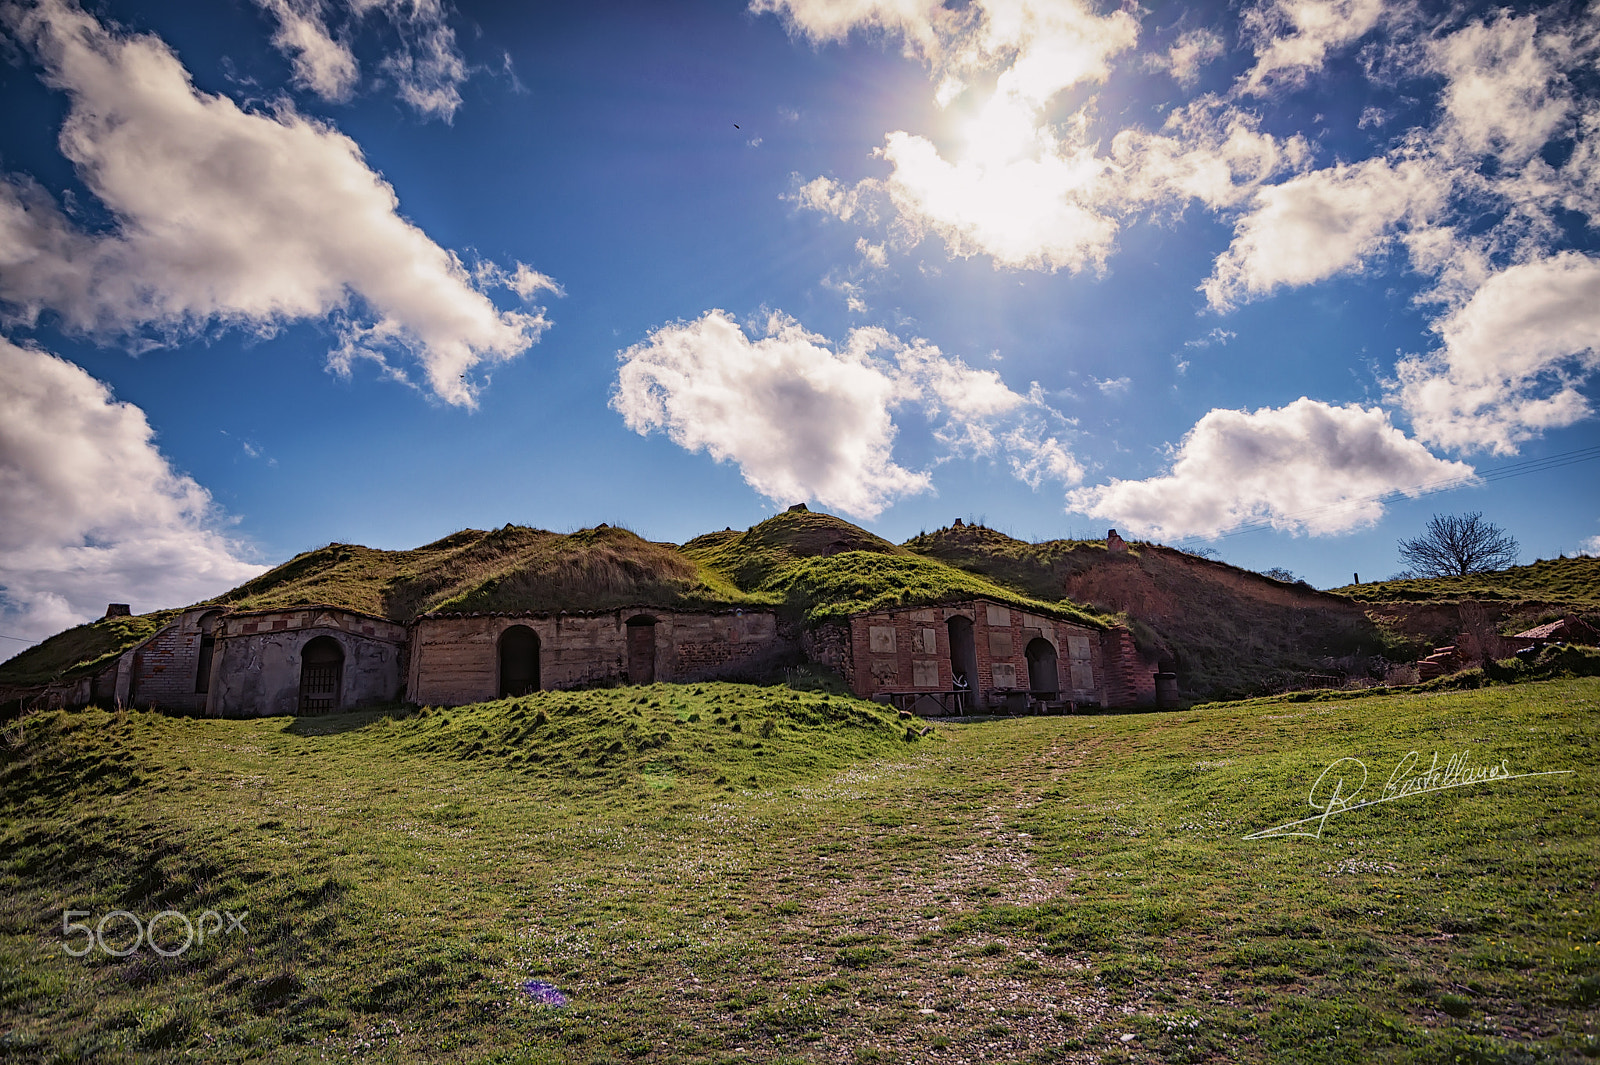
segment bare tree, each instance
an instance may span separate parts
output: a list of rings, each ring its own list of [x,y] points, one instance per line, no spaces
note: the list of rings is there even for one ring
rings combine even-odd
[[[1458,576],[1507,568],[1516,562],[1519,548],[1516,540],[1499,527],[1485,520],[1480,511],[1463,515],[1434,515],[1429,521],[1423,535],[1413,539],[1399,541],[1399,556],[1418,577]]]

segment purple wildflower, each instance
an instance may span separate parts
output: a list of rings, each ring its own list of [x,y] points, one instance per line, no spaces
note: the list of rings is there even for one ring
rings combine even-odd
[[[565,995],[553,984],[540,980],[528,980],[521,985],[522,990],[536,1001],[542,1004],[554,1007],[564,1007],[568,1001]]]

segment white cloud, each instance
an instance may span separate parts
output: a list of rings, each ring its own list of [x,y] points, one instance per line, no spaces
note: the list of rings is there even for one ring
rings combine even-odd
[[[1268,0],[1244,11],[1243,22],[1246,35],[1255,41],[1256,65],[1241,78],[1240,87],[1244,92],[1258,94],[1297,86],[1321,69],[1329,53],[1356,42],[1375,27],[1386,13],[1385,0]]]
[[[1191,87],[1198,82],[1202,67],[1222,57],[1225,53],[1225,44],[1221,37],[1208,30],[1200,29],[1184,33],[1166,52],[1164,66],[1181,86]]]
[[[102,615],[107,602],[128,602],[136,612],[188,604],[213,596],[265,570],[246,560],[243,546],[223,532],[223,521],[207,492],[191,478],[175,471],[154,444],[152,430],[140,408],[115,400],[106,386],[66,360],[0,338],[0,514],[0,621],[8,633],[37,639]]]
[[[469,75],[440,0],[280,0],[257,0],[279,23],[271,42],[291,59],[296,83],[329,101],[347,101],[359,81],[359,65],[348,43],[334,36],[327,25],[330,8],[342,11],[346,38],[357,31],[362,20],[375,13],[383,17],[397,37],[400,46],[384,58],[379,67],[390,77],[400,98],[424,116],[450,121],[461,104],[459,87]]]
[[[1600,260],[1570,251],[1536,261],[1512,266],[1488,278],[1465,303],[1435,324],[1444,346],[1430,355],[1400,361],[1396,397],[1411,418],[1419,438],[1451,448],[1514,453],[1518,444],[1544,430],[1568,425],[1592,413],[1590,403],[1578,389],[1584,378],[1600,367]]]
[[[1090,380],[1101,393],[1108,396],[1126,394],[1131,386],[1131,378],[1124,376],[1119,378],[1101,380],[1091,377]]]
[[[1401,223],[1425,224],[1445,206],[1449,180],[1426,160],[1408,159],[1393,163],[1381,157],[1311,172],[1256,190],[1250,210],[1239,220],[1231,246],[1215,262],[1212,274],[1201,287],[1213,307],[1226,310],[1246,298],[1263,295],[1283,286],[1304,286],[1341,273],[1360,271],[1368,259],[1380,251]]]
[[[825,176],[820,176],[799,186],[795,192],[785,197],[801,208],[832,215],[846,222],[859,215],[867,222],[874,223],[877,219],[875,198],[881,194],[881,183],[868,179],[853,186],[846,186]]]
[[[291,59],[295,83],[330,101],[341,102],[349,99],[359,80],[359,64],[348,46],[332,37],[324,18],[325,5],[319,0],[256,0],[279,22],[272,38],[272,44]]]
[[[1116,221],[1097,209],[1100,182],[1107,165],[1089,150],[1059,143],[1045,130],[1039,128],[1038,154],[1021,157],[978,151],[956,162],[946,161],[928,139],[903,132],[889,133],[882,154],[895,169],[886,186],[903,220],[916,231],[927,230],[940,236],[953,256],[989,255],[997,265],[1048,271],[1102,268],[1118,229]]]
[[[1089,515],[1106,518],[1141,535],[1157,537],[1215,536],[1245,521],[1265,521],[1277,529],[1321,535],[1341,533],[1374,523],[1383,514],[1382,496],[1432,482],[1470,478],[1473,470],[1463,463],[1440,460],[1392,425],[1387,414],[1378,408],[1332,405],[1303,398],[1285,406],[1254,411],[1212,410],[1184,437],[1167,474],[1139,481],[1112,480],[1109,484],[1074,490],[1067,495],[1070,509]]]
[[[153,36],[115,33],[64,0],[47,0],[30,9],[6,9],[7,26],[40,58],[48,84],[67,93],[70,107],[59,143],[81,178],[116,220],[110,232],[88,233],[74,226],[35,182],[17,177],[0,181],[0,300],[24,321],[54,309],[69,327],[100,336],[145,330],[168,336],[219,322],[267,333],[286,322],[340,314],[354,320],[337,351],[382,359],[399,352],[421,364],[433,393],[451,403],[470,406],[475,401],[467,376],[476,366],[515,358],[534,343],[548,324],[541,313],[501,311],[478,289],[458,258],[399,215],[395,191],[367,166],[356,142],[283,106],[271,114],[241,110],[231,99],[197,91],[173,51]]]
[[[360,17],[374,11],[380,11],[399,35],[402,46],[384,59],[380,68],[391,77],[402,100],[424,115],[449,121],[461,104],[459,87],[468,77],[466,65],[456,46],[454,32],[448,25],[442,0],[350,0],[351,9]]]
[[[861,258],[863,269],[882,269],[886,267],[888,262],[885,244],[873,244],[864,237],[857,239],[855,247]]]
[[[676,444],[692,452],[704,451],[717,461],[734,461],[751,487],[776,501],[814,500],[867,518],[877,515],[897,497],[924,491],[931,485],[928,475],[907,470],[893,462],[892,448],[896,430],[889,410],[899,399],[898,383],[856,349],[836,353],[793,321],[774,316],[766,336],[752,342],[725,312],[710,311],[694,322],[664,326],[621,354],[618,384],[610,404],[635,432],[665,431]]]
[[[938,52],[938,26],[955,17],[944,9],[942,0],[752,0],[748,9],[757,14],[777,13],[793,33],[817,43],[841,41],[857,30],[901,36],[909,54],[928,56]]]
[[[973,369],[922,341],[906,342],[879,327],[856,329],[837,348],[779,312],[770,316],[764,336],[752,340],[727,313],[713,309],[695,321],[665,325],[623,353],[611,405],[636,433],[665,432],[678,446],[737,464],[748,485],[778,502],[810,500],[870,519],[899,498],[929,490],[930,474],[903,468],[893,459],[897,409],[915,405],[934,425],[935,436],[954,454],[1005,456],[1021,479],[1036,485],[1046,478],[1076,481],[1082,471],[1057,438],[1044,432],[1052,415],[1036,389],[1025,396],[1010,390],[994,371]]]
[[[1565,36],[1538,34],[1538,16],[1515,18],[1502,14],[1495,22],[1471,24],[1431,44],[1427,52],[1435,70],[1447,79],[1441,97],[1444,113],[1439,139],[1446,153],[1453,156],[1497,155],[1504,162],[1523,163],[1565,126],[1571,106],[1567,84],[1557,65],[1570,49]]]
[[[1600,535],[1595,535],[1587,538],[1581,542],[1579,549],[1579,554],[1590,557],[1600,557]]]
[[[1260,117],[1232,106],[1216,96],[1206,95],[1172,111],[1159,134],[1133,128],[1120,131],[1111,141],[1111,156],[1119,170],[1120,196],[1128,205],[1169,204],[1181,211],[1191,199],[1215,209],[1237,206],[1268,180],[1284,173],[1304,169],[1313,157],[1310,143],[1298,133],[1283,140],[1260,130]]]

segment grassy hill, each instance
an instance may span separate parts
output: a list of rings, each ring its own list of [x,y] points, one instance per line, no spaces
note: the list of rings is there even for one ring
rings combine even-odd
[[[796,507],[741,532],[730,530],[702,535],[687,542],[682,549],[684,554],[728,578],[736,587],[753,592],[795,564],[806,559],[829,557],[849,552],[863,552],[887,555],[906,555],[905,550],[838,517]]]
[[[266,609],[314,603],[336,605],[406,621],[428,611],[560,610],[584,603],[584,609],[603,609],[643,602],[673,605],[724,603],[743,599],[738,590],[683,555],[675,546],[648,542],[628,530],[606,526],[565,534],[509,525],[493,531],[466,530],[412,551],[383,551],[352,545],[334,544],[299,556],[214,600],[241,609]]]
[[[1226,698],[1277,690],[1302,684],[1307,674],[1338,669],[1362,673],[1372,656],[1407,658],[1403,643],[1373,623],[1362,607],[1346,599],[1162,546],[1136,543],[1125,553],[1109,554],[1103,541],[1022,542],[981,526],[961,525],[926,533],[906,542],[907,549],[1009,585],[1041,599],[1063,597],[1097,611],[1126,617],[1142,645],[1159,653],[1178,674],[1180,686],[1189,698]]]
[[[1490,573],[1446,578],[1393,580],[1344,586],[1333,590],[1335,594],[1370,603],[1478,600],[1483,601],[1526,601],[1565,605],[1575,610],[1600,610],[1600,557],[1579,557],[1545,560]]]
[[[128,648],[150,637],[177,614],[178,610],[165,610],[140,615],[104,618],[69,629],[16,655],[0,666],[0,684],[20,686],[40,685],[97,671],[110,664]]]
[[[1105,627],[1106,620],[1063,599],[1059,592],[1040,596],[1017,584],[998,581],[946,561],[894,545],[836,517],[795,508],[767,520],[742,533],[728,531],[701,536],[684,544],[683,554],[720,573],[745,592],[775,597],[813,621],[895,606],[930,604],[983,595],[1024,608],[1050,610],[1094,627]]]
[[[0,733],[0,1052],[13,1061],[765,1062],[1062,1061],[1499,1063],[1592,1060],[1600,989],[1600,920],[1592,881],[1600,837],[1600,679],[1316,704],[1264,701],[1185,712],[946,724],[913,742],[878,706],[832,695],[726,684],[556,692],[444,711],[228,721],[86,711],[36,714]],[[1319,837],[1243,838],[1307,815],[1311,785],[1337,759],[1363,760],[1369,797],[1411,751],[1519,772],[1574,771],[1419,794],[1328,818]],[[167,958],[149,948],[71,957],[85,933],[63,934],[63,910],[91,928],[119,908],[145,921],[161,911],[247,913],[241,927]],[[119,916],[102,929],[109,948],[131,946],[132,925]],[[176,952],[184,927],[167,917],[157,942]],[[543,1005],[531,980],[554,986],[568,1005]]]

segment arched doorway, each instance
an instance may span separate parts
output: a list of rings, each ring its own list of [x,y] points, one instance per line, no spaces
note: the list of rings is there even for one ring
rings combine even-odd
[[[499,696],[504,697],[522,696],[540,689],[540,642],[537,634],[526,625],[516,625],[505,630],[499,641]]]
[[[655,629],[657,619],[642,614],[627,620],[628,679],[630,683],[639,684],[652,683],[656,678],[656,652]]]
[[[1025,649],[1028,666],[1029,688],[1034,695],[1054,698],[1059,690],[1059,679],[1057,653],[1053,645],[1047,640],[1041,637],[1029,642]]]
[[[200,637],[194,690],[194,694],[207,694],[209,688],[215,644],[215,629],[222,615],[221,610],[204,614],[199,620]]]
[[[301,650],[302,665],[299,704],[299,714],[325,713],[338,709],[342,677],[343,649],[333,637],[324,635],[316,637],[304,645]]]
[[[950,651],[950,663],[954,688],[967,692],[958,699],[963,713],[977,707],[977,663],[972,619],[962,616],[948,618],[947,625],[948,640]]]

